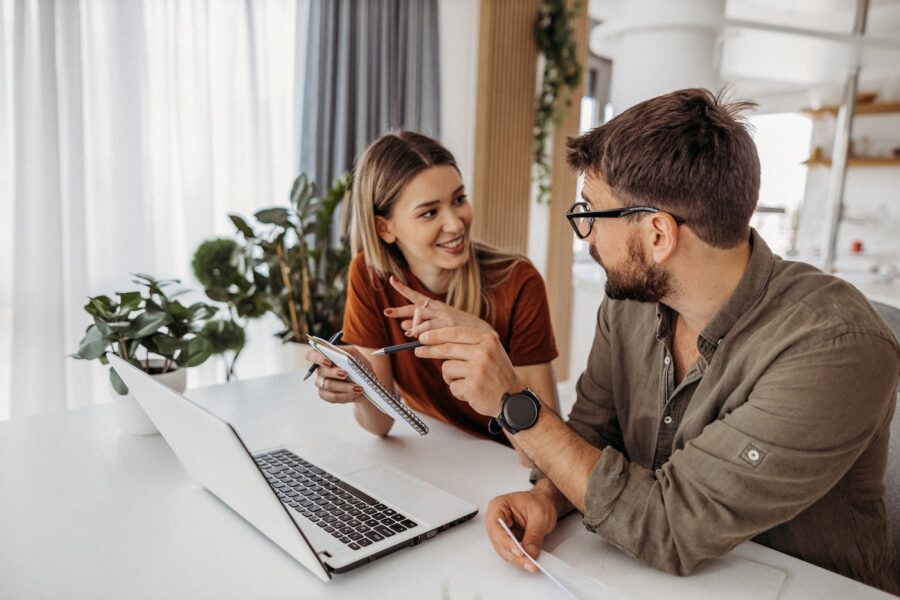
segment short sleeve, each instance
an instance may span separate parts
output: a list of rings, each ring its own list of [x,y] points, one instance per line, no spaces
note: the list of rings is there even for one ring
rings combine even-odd
[[[381,295],[375,290],[362,254],[358,253],[352,260],[349,269],[349,277],[344,315],[342,340],[346,343],[369,348],[378,348],[390,345],[387,330],[382,312],[385,307],[379,306]]]
[[[544,281],[534,266],[523,260],[516,268],[509,283],[517,287],[514,291],[514,297],[511,309],[509,346],[508,353],[511,363],[515,366],[525,366],[550,362],[558,356]]]

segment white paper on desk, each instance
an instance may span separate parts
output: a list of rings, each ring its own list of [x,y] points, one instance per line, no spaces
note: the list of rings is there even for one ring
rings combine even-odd
[[[497,520],[522,554],[539,569],[543,576],[536,582],[534,576],[521,578],[512,589],[508,590],[510,597],[526,597],[525,591],[532,593],[537,591],[537,587],[547,588],[546,593],[553,589],[553,597],[563,597],[578,600],[625,600],[625,597],[606,585],[577,571],[567,564],[546,551],[542,553],[540,562],[527,553],[502,519]],[[545,583],[550,581],[556,588],[552,588]]]
[[[787,574],[782,570],[731,554],[723,556],[704,565],[691,576],[683,577],[672,575],[645,565],[621,552],[598,536],[588,538],[580,537],[566,539],[553,550],[556,557],[568,563],[573,569],[602,581],[622,593],[635,598],[665,598],[669,600],[694,600],[698,598],[715,598],[719,600],[777,600]]]

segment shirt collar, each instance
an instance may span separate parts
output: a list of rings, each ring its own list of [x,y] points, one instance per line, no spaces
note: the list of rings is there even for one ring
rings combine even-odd
[[[723,340],[741,316],[745,314],[759,299],[766,287],[774,265],[774,255],[769,247],[755,229],[751,229],[751,236],[750,240],[751,254],[745,271],[736,289],[726,303],[700,333],[700,337],[716,346]]]

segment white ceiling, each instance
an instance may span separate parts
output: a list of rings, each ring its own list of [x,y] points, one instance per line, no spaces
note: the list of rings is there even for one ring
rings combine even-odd
[[[726,22],[722,29],[722,53],[719,61],[721,78],[734,83],[737,91],[746,96],[790,104],[805,103],[807,90],[817,91],[822,96],[835,96],[846,77],[848,66],[855,62],[855,45],[840,40],[842,34],[851,34],[857,0],[727,0],[725,12]],[[871,0],[865,37],[875,41],[863,47],[860,57],[861,71],[861,89],[897,88],[900,81],[900,0]],[[641,0],[589,0],[589,14],[597,22],[615,21],[619,1],[628,2]],[[602,36],[591,36],[591,50],[599,54],[607,54],[610,46]],[[766,26],[810,30],[823,34],[818,37],[783,31],[763,30]],[[759,23],[762,28],[733,25],[737,20]]]

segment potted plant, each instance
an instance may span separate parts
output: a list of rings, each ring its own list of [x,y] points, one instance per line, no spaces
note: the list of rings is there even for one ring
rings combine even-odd
[[[254,307],[264,305],[281,320],[284,329],[278,334],[283,341],[305,344],[307,333],[327,338],[341,327],[345,300],[347,269],[351,258],[345,219],[337,245],[332,242],[332,227],[337,208],[349,192],[352,180],[349,173],[337,179],[324,197],[316,196],[316,185],[303,174],[297,177],[292,186],[288,205],[265,208],[254,213],[255,222],[252,226],[241,216],[234,214],[228,215],[241,237],[241,252],[231,253],[231,263],[252,285],[243,293],[248,294],[253,290]],[[261,301],[255,295],[258,291],[263,296]]]
[[[225,362],[226,380],[230,381],[235,375],[235,366],[245,343],[245,326],[248,320],[261,317],[270,309],[266,293],[267,279],[263,274],[254,269],[245,249],[232,238],[218,238],[202,242],[195,251],[192,261],[193,272],[209,298],[225,306],[226,317],[208,321],[200,333],[213,344],[213,353],[222,355]]]
[[[119,292],[116,300],[104,295],[91,297],[84,308],[93,320],[73,357],[77,359],[98,360],[104,365],[108,365],[107,352],[112,352],[181,393],[186,385],[186,368],[202,364],[214,351],[214,345],[200,333],[202,325],[217,312],[216,307],[200,302],[186,306],[174,297],[184,292],[168,294],[163,289],[180,282],[176,280],[157,280],[148,275],[136,274],[133,282],[141,287],[139,291]],[[130,395],[127,387],[114,369],[110,367],[109,376],[116,407],[117,422],[125,432],[139,434],[156,434],[156,429]]]

